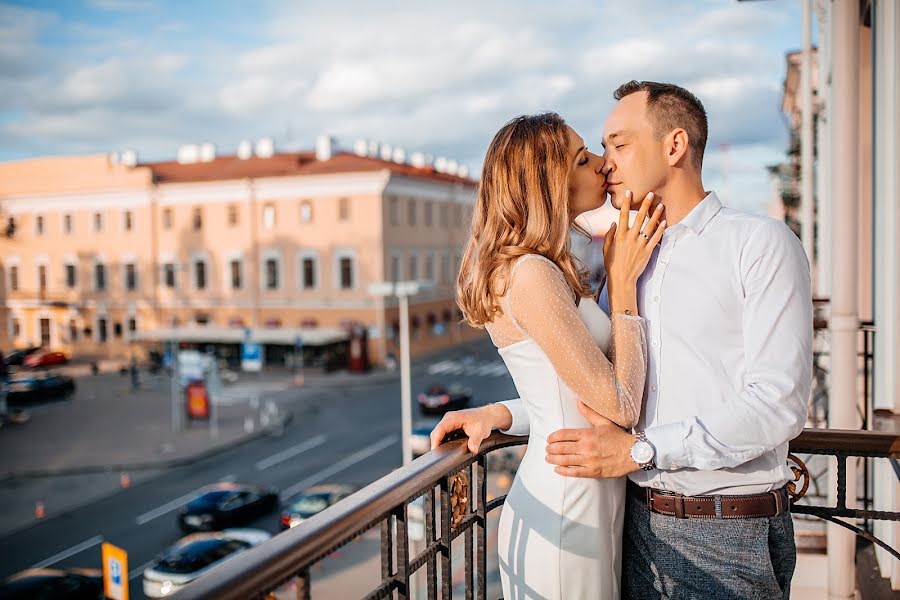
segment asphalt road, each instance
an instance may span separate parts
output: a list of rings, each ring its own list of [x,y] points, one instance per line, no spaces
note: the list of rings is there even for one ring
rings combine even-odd
[[[302,388],[279,398],[280,403],[297,416],[280,437],[261,438],[184,467],[172,469],[72,511],[39,522],[0,539],[0,579],[31,567],[100,567],[100,543],[105,540],[127,550],[131,598],[143,598],[141,573],[146,565],[182,535],[176,523],[176,511],[199,487],[225,479],[273,486],[289,494],[321,482],[348,483],[364,486],[389,473],[401,464],[399,379],[387,383],[349,386],[343,389]],[[476,405],[515,396],[515,389],[492,345],[485,343],[462,351],[456,350],[413,366],[413,395],[429,384],[459,382],[473,389]],[[278,528],[276,512],[250,525],[276,533]],[[348,555],[360,555],[364,547],[378,548],[365,540]],[[427,420],[413,406],[414,421]]]

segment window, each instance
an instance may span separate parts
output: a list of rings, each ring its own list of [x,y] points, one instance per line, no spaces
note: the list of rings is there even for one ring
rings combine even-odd
[[[238,290],[242,288],[242,261],[239,259],[234,259],[230,261],[230,271],[231,289]]]
[[[300,205],[300,219],[301,223],[308,223],[312,222],[313,218],[313,210],[312,203],[308,200],[303,200]]]
[[[192,226],[194,231],[200,231],[202,228],[202,209],[198,207],[195,207],[192,212]]]
[[[345,221],[349,220],[350,216],[350,211],[349,198],[343,197],[339,199],[339,213],[338,217],[340,221]]]
[[[408,224],[411,226],[416,226],[416,209],[417,207],[415,198],[410,198],[408,206]]]
[[[424,279],[428,281],[434,281],[434,258],[433,254],[427,254],[425,257],[425,268]]]
[[[11,265],[9,268],[9,286],[11,291],[18,291],[19,287],[18,269],[18,265]]]
[[[163,210],[162,214],[163,228],[167,230],[172,229],[173,225],[173,216],[172,209],[168,208]]]
[[[424,216],[425,226],[430,227],[432,226],[433,214],[433,207],[432,202],[428,201],[424,201]]]
[[[11,335],[14,339],[19,337],[21,334],[21,324],[19,318],[13,317],[11,320]]]
[[[389,217],[389,222],[391,226],[397,226],[399,219],[399,213],[398,198],[393,196],[388,199]]]
[[[45,292],[47,288],[47,265],[38,265],[38,284],[40,292]]]
[[[175,265],[172,263],[167,263],[163,265],[163,278],[165,287],[172,289],[176,288]]]
[[[351,289],[354,287],[353,274],[353,259],[350,257],[341,257],[339,260],[339,271],[340,289]]]
[[[125,264],[125,286],[128,291],[132,291],[136,290],[137,286],[137,276],[136,267],[134,263]]]
[[[195,323],[199,326],[204,326],[208,325],[210,321],[210,317],[208,313],[197,313],[194,318]]]
[[[133,317],[129,317],[127,323],[128,331],[130,334],[134,334],[137,330],[136,318],[132,316]]]
[[[131,231],[133,227],[133,215],[132,211],[128,210],[123,212],[123,227],[125,231]]]
[[[95,266],[95,291],[102,291],[106,289],[106,270],[105,265],[101,263],[97,263]]]
[[[409,258],[409,280],[418,280],[418,256],[415,254],[411,254]]]
[[[93,217],[94,225],[94,232],[102,232],[103,228],[103,214],[99,212],[95,212]]]
[[[70,289],[74,289],[77,285],[77,269],[75,264],[66,264],[65,269],[66,287]]]
[[[239,221],[239,214],[237,205],[228,205],[228,222],[229,226],[236,226]]]
[[[44,217],[41,215],[37,215],[35,221],[35,232],[37,236],[43,235],[44,231]]]
[[[115,322],[113,325],[113,333],[114,337],[119,338],[122,336],[123,330],[121,322]]]
[[[400,272],[401,264],[401,257],[398,255],[393,255],[391,258],[391,281],[396,282],[401,280],[402,276]]]
[[[276,220],[276,212],[274,204],[266,204],[263,209],[263,224],[266,229],[271,229],[275,226]]]
[[[99,317],[97,321],[97,341],[102,343],[107,341],[108,336],[107,327],[107,321],[105,317]]]
[[[66,235],[73,233],[73,222],[72,215],[66,214],[63,218],[63,230]]]
[[[316,270],[317,272],[316,258],[311,256],[306,256],[301,259],[301,285],[303,289],[314,289],[316,286]]]
[[[269,258],[265,260],[265,288],[271,290],[279,289],[279,276],[278,260],[275,258]]]
[[[40,318],[39,321],[40,334],[41,346],[46,347],[51,345],[51,323],[49,318]]]
[[[196,259],[194,262],[194,278],[195,288],[198,290],[203,290],[207,288],[206,269],[206,262],[202,259]]]
[[[439,209],[439,217],[440,221],[439,222],[441,227],[448,227],[448,205],[445,203],[441,203]]]
[[[76,319],[70,319],[68,328],[69,330],[69,338],[70,342],[77,342],[79,335]]]

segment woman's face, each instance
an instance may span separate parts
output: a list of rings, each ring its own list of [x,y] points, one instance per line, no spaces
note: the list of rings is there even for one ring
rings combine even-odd
[[[568,134],[568,159],[570,163],[569,187],[570,193],[569,206],[570,218],[573,219],[582,213],[596,209],[605,203],[607,194],[606,176],[601,172],[605,162],[603,157],[588,151],[582,138],[571,127],[567,126]]]

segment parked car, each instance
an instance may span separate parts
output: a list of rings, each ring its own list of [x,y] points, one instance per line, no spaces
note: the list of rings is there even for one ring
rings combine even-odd
[[[0,600],[98,600],[104,598],[102,572],[97,569],[28,569],[9,578],[0,585]]]
[[[40,347],[30,347],[23,349],[15,350],[9,353],[5,358],[7,365],[12,366],[22,366],[25,358],[32,354],[44,350]]]
[[[322,511],[358,490],[354,485],[326,484],[312,487],[292,497],[283,503],[283,507],[279,520],[282,529],[289,529],[298,525],[305,520]]]
[[[206,487],[200,495],[179,510],[178,519],[179,525],[184,532],[201,531],[213,531],[246,524],[261,516],[270,513],[278,508],[278,493],[275,489],[232,483],[219,483]]]
[[[65,353],[57,351],[34,352],[23,359],[23,366],[31,368],[44,367],[68,363],[68,357]]]
[[[452,384],[448,386],[436,385],[432,385],[423,393],[418,393],[417,398],[420,409],[423,414],[443,414],[451,410],[458,410],[468,407],[472,399],[471,390],[458,384]]]
[[[242,552],[271,538],[268,532],[256,529],[231,529],[220,532],[194,533],[183,538],[167,550],[147,568],[143,572],[143,594],[150,598],[162,598],[172,594],[210,570]]]
[[[430,451],[430,434],[437,424],[437,422],[428,422],[415,424],[412,429],[410,441],[410,447],[414,458],[422,455]]]
[[[46,400],[68,396],[75,391],[75,383],[72,377],[51,372],[35,372],[26,371],[13,373],[9,380],[7,401],[11,404],[19,404]]]

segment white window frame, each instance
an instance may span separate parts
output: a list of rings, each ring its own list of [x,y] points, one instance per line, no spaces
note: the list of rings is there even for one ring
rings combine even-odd
[[[77,290],[79,287],[79,281],[80,279],[78,269],[78,260],[76,256],[70,254],[63,256],[63,287],[68,290]],[[73,266],[75,275],[74,280],[74,285],[70,287],[68,284],[68,267]]]
[[[123,232],[133,232],[135,229],[135,217],[133,209],[123,209],[121,212],[121,223]],[[127,218],[129,214],[131,217],[131,228],[129,229],[127,225]]]
[[[411,281],[416,281],[421,279],[420,274],[421,269],[420,256],[418,252],[414,250],[409,250],[407,257],[407,263],[408,279]],[[413,260],[415,260],[415,269],[413,269]]]
[[[204,252],[195,252],[191,254],[190,263],[190,276],[191,286],[194,291],[201,292],[209,292],[212,288],[212,282],[210,266],[210,259],[208,253]],[[196,262],[202,262],[204,265],[205,287],[201,288],[198,285],[196,267]]]
[[[58,347],[59,344],[57,328],[55,325],[55,320],[53,315],[51,312],[44,310],[40,310],[34,315],[35,336],[35,340],[39,342],[37,345],[43,345],[42,335],[40,323],[42,319],[49,319],[49,342],[48,347],[53,348]]]
[[[108,314],[105,311],[96,313],[94,320],[94,328],[92,338],[92,342],[96,344],[108,344],[113,336],[113,333],[111,329],[111,320]],[[101,319],[106,320],[106,331],[105,340],[100,341],[100,329],[99,324]]]
[[[438,268],[437,253],[434,251],[427,251],[422,254],[426,257],[423,266],[422,280],[433,283],[437,281],[437,266]],[[430,259],[431,272],[429,277],[427,265]]]
[[[318,290],[321,286],[321,278],[320,255],[318,250],[307,249],[298,251],[296,263],[297,267],[297,289],[303,291],[313,291]],[[311,287],[305,287],[304,276],[304,271],[303,264],[306,259],[313,259],[313,269],[314,285]]]
[[[41,237],[45,235],[47,231],[47,223],[46,216],[41,213],[34,213],[34,232],[36,237]],[[40,222],[40,228],[37,226]]]
[[[334,289],[340,291],[352,291],[358,289],[360,284],[359,277],[359,268],[357,254],[354,249],[346,248],[339,248],[334,251],[333,273]],[[349,258],[351,261],[351,285],[348,289],[341,286],[341,271],[340,264],[342,258]]]
[[[301,224],[309,224],[314,222],[315,214],[313,203],[311,199],[304,199],[300,201],[299,212],[299,218]],[[304,207],[308,207],[309,211],[308,218],[305,218],[304,211]]]
[[[103,211],[96,210],[91,212],[91,229],[93,233],[102,233],[105,227],[105,216]],[[100,228],[97,227],[97,218],[98,214],[100,218]]]
[[[110,288],[110,270],[108,266],[108,263],[104,257],[100,256],[95,256],[92,262],[91,276],[92,282],[92,290],[95,292],[109,292]],[[98,288],[97,281],[97,265],[103,265],[104,269],[105,285],[102,290]]]
[[[8,292],[19,291],[22,289],[22,283],[21,262],[19,256],[14,256],[8,257],[4,260],[5,279],[6,277],[5,286]],[[10,272],[12,267],[15,267],[17,272],[17,285],[14,291],[12,284],[12,277]]]
[[[284,267],[282,255],[280,249],[264,249],[260,254],[259,272],[260,276],[259,281],[260,289],[265,292],[275,292],[284,289]],[[266,262],[272,259],[276,260],[277,285],[273,288],[268,288],[266,279],[267,275]]]
[[[23,322],[23,315],[17,310],[9,311],[7,323],[9,339],[14,342],[22,336],[23,330],[22,324]],[[14,322],[17,321],[19,325],[19,335],[15,334]]]
[[[274,229],[277,225],[277,208],[274,202],[268,202],[263,205],[261,220],[264,229],[269,230]],[[267,218],[267,214],[271,214],[271,223]]]
[[[40,284],[40,268],[41,266],[45,267],[46,277],[46,286],[45,291],[49,292],[52,288],[51,279],[52,281],[50,263],[48,256],[44,255],[37,255],[34,260],[34,277],[35,275],[34,284],[35,284],[34,289],[39,292],[41,291]]]
[[[230,251],[223,254],[224,261],[223,274],[224,288],[232,292],[245,290],[247,286],[247,270],[245,266],[245,260],[243,252],[239,251]],[[232,284],[231,264],[234,260],[240,262],[241,278],[241,288],[235,288]]]
[[[137,292],[140,288],[140,274],[139,272],[137,256],[133,254],[122,255],[120,259],[121,267],[122,289],[126,292]],[[134,266],[135,276],[135,286],[132,290],[127,287],[127,265],[130,264]]]

